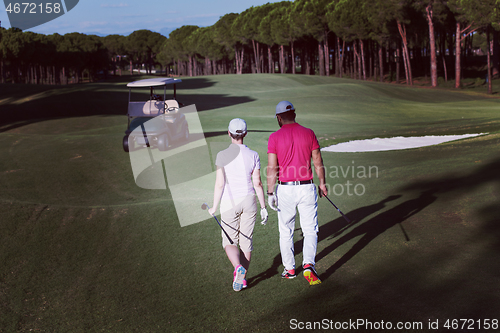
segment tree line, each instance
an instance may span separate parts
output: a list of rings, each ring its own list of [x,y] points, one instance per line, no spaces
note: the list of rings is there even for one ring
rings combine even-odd
[[[15,29],[0,29],[0,74],[3,83],[8,78],[13,82],[66,84],[69,78],[77,83],[84,74],[93,80],[98,74],[106,75],[110,69],[114,71],[145,67],[148,72],[155,67],[165,68],[169,73],[187,76],[253,73],[295,73],[324,75],[347,76],[357,79],[404,82],[412,86],[415,76],[429,76],[433,87],[438,86],[438,77],[445,81],[455,79],[455,87],[461,87],[464,67],[473,55],[473,39],[484,39],[489,93],[493,76],[499,74],[500,52],[499,38],[500,24],[500,0],[297,0],[272,3],[250,8],[239,14],[231,13],[224,15],[213,26],[203,27],[188,25],[172,31],[168,38],[148,30],[135,31],[128,36],[114,35],[102,37],[74,34],[44,36]]]
[[[211,27],[184,26],[172,32],[160,54],[162,61],[171,65],[178,75],[199,75],[233,73],[295,73],[298,67],[303,74],[347,76],[363,80],[372,79],[401,81],[400,72],[408,85],[412,85],[414,74],[430,76],[432,87],[438,86],[438,71],[445,81],[454,77],[456,87],[460,87],[464,64],[463,54],[467,57],[472,55],[472,41],[475,36],[485,37],[485,46],[494,45],[493,60],[491,47],[486,47],[489,89],[491,93],[492,70],[498,76],[500,55],[499,39],[500,21],[500,0],[297,0],[272,3],[250,8],[239,14],[230,13],[223,16]]]
[[[124,68],[125,59],[131,67],[146,64],[153,66],[157,61],[155,57],[164,44],[167,38],[158,33],[147,30],[136,31],[126,37],[118,35],[111,35],[103,37],[78,33],[45,35],[31,32],[24,32],[17,28],[0,28],[0,82],[44,84],[58,84],[79,83],[84,77],[93,82],[97,77],[106,76],[111,69],[115,72]]]

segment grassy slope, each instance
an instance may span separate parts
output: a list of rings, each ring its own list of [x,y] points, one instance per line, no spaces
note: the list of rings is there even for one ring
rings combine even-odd
[[[0,113],[11,115],[11,122],[1,124],[0,143],[0,217],[0,263],[0,331],[130,331],[145,332],[226,331],[288,331],[290,319],[310,321],[326,318],[336,321],[367,319],[374,321],[422,321],[426,326],[429,319],[498,317],[499,231],[496,214],[499,203],[499,100],[481,95],[442,90],[416,89],[330,78],[272,75],[225,76],[185,79],[178,92],[180,101],[196,104],[209,142],[226,142],[227,121],[237,116],[247,120],[250,133],[245,143],[258,151],[265,166],[267,136],[278,128],[273,116],[274,105],[284,98],[293,102],[298,111],[298,122],[315,130],[322,145],[377,136],[475,133],[490,132],[487,136],[413,150],[358,154],[323,154],[330,186],[349,183],[364,187],[365,195],[330,196],[354,222],[348,227],[326,200],[319,202],[320,226],[317,269],[324,282],[319,286],[309,288],[304,278],[282,281],[276,215],[272,212],[267,226],[256,225],[254,258],[249,275],[250,289],[235,294],[230,287],[231,267],[220,246],[219,228],[212,219],[181,229],[168,191],[141,190],[134,183],[127,155],[122,152],[121,141],[126,125],[125,109],[127,95],[122,82],[90,84],[55,90],[51,87],[3,86],[0,95]],[[370,166],[378,168],[378,177],[362,178],[359,171]],[[301,234],[297,231],[296,263],[301,263]],[[341,170],[355,166],[356,173],[343,176]]]

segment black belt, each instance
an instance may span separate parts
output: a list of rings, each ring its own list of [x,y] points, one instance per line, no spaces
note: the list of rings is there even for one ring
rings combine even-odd
[[[284,182],[278,181],[278,184],[281,185],[300,185],[313,184],[313,180],[306,180],[304,181],[296,181]]]

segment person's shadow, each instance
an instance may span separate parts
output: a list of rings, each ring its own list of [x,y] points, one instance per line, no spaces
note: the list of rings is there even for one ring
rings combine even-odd
[[[318,235],[318,243],[326,239],[332,239],[352,228],[361,221],[365,218],[384,208],[388,202],[393,201],[399,199],[402,195],[391,195],[377,203],[359,208],[354,210],[350,212],[346,215],[351,221],[351,223],[346,222],[343,218],[339,217],[331,221],[320,227]],[[321,257],[316,256],[317,261],[321,259]]]
[[[403,192],[421,192],[418,198],[408,200],[371,218],[365,222],[360,222],[384,208],[388,202],[398,199],[401,195],[390,196],[377,203],[356,209],[346,214],[353,223],[348,224],[342,217],[335,219],[320,227],[318,238],[318,243],[327,239],[331,240],[340,237],[317,254],[315,261],[319,262],[343,244],[357,237],[363,235],[347,253],[320,275],[321,280],[325,280],[363,249],[375,238],[398,223],[407,241],[410,239],[401,224],[409,218],[435,202],[441,193],[459,193],[471,191],[487,183],[497,184],[500,179],[500,158],[496,158],[464,175],[452,175],[445,177],[439,176],[424,182],[420,181],[409,184],[399,190]],[[254,284],[276,275],[281,264],[281,256],[279,252],[274,258],[270,268],[249,280]],[[489,225],[496,225],[498,201],[485,207],[481,212],[489,218]],[[295,254],[301,253],[303,242],[301,238],[295,244]]]
[[[397,199],[401,197],[401,195],[392,195],[377,203],[354,210],[346,214],[352,222],[348,224],[342,217],[335,219],[320,227],[318,235],[318,243],[323,240],[337,237],[358,223],[366,217],[384,208],[386,203]],[[265,271],[251,278],[247,279],[249,287],[274,276],[280,273],[278,269],[282,263],[281,258],[281,254],[277,254],[273,259],[271,266]],[[303,238],[301,238],[294,243],[294,255],[300,254],[302,252],[303,242]],[[325,248],[319,255],[323,256],[316,256],[317,262],[326,255]],[[300,268],[297,266],[296,274],[300,273]],[[296,231],[301,229],[297,228]]]
[[[405,201],[397,206],[379,214],[355,228],[321,251],[316,257],[318,262],[323,258],[343,244],[356,237],[363,235],[352,247],[349,251],[345,254],[334,264],[327,269],[320,277],[323,281],[326,279],[368,245],[371,241],[384,232],[395,225],[399,224],[407,241],[410,240],[408,236],[400,224],[410,217],[416,214],[434,202],[437,198],[434,194],[437,189],[430,189],[421,193],[419,197]],[[390,197],[374,205],[376,206],[388,201]],[[333,234],[332,238],[337,237],[342,231]],[[364,208],[359,209],[361,212]]]

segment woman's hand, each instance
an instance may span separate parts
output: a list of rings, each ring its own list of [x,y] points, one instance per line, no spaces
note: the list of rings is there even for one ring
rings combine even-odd
[[[216,209],[217,208],[213,207],[209,209],[208,212],[211,216],[215,216]]]

